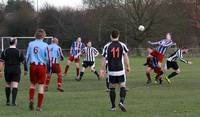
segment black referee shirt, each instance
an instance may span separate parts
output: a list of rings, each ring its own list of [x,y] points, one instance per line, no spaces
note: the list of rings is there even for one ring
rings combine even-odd
[[[25,58],[22,52],[21,52],[16,48],[8,48],[4,50],[1,54],[1,60],[3,60],[5,64],[4,72],[11,73],[21,73],[20,67],[20,63],[22,63],[25,59]]]

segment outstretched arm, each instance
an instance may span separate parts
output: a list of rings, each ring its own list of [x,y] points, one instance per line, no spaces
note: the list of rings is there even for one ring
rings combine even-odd
[[[160,41],[156,42],[154,42],[148,41],[149,44],[154,45],[159,45],[160,43]]]
[[[181,57],[180,60],[181,61],[187,64],[192,64],[192,62],[184,59],[185,58]]]
[[[192,62],[184,59],[182,53],[180,49],[179,51],[179,55],[178,53],[180,61],[185,63],[188,64],[192,64]]]
[[[166,44],[161,45],[165,47],[176,46],[176,43],[172,42],[171,42],[167,44]]]

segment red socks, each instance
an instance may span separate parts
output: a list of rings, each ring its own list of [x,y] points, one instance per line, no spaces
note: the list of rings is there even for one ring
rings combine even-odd
[[[44,94],[38,93],[38,102],[37,107],[39,107],[39,109],[42,105]]]
[[[50,75],[47,75],[47,77],[45,83],[45,88],[49,88],[48,87],[50,80]]]
[[[57,83],[57,87],[60,88],[62,87],[62,74],[60,72],[58,75]]]
[[[31,88],[29,90],[29,101],[32,102],[34,101],[34,97],[35,89]]]
[[[34,101],[34,97],[35,89],[30,88],[29,91],[29,101],[32,102]],[[44,94],[38,93],[38,102],[37,107],[39,107],[39,109],[42,105]]]
[[[155,73],[159,74],[161,72],[161,68],[157,67],[158,68],[155,68],[154,72],[155,70]]]

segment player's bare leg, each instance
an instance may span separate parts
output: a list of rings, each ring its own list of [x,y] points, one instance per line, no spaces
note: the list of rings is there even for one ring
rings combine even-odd
[[[162,67],[162,63],[159,61],[158,60],[158,65],[155,69],[156,74],[157,74],[155,78],[155,81],[157,84],[158,80],[161,85],[162,83],[162,79],[161,75],[164,73],[161,68]]]
[[[45,83],[45,91],[48,91],[48,86],[50,82],[51,74],[48,73],[47,76]]]
[[[145,83],[150,84],[152,81],[150,73],[152,69],[151,67],[148,67],[146,70],[147,82]]]
[[[62,73],[60,72],[61,73],[57,73],[57,78],[58,76],[57,83],[57,90],[61,92],[65,92],[64,91],[62,88]]]
[[[12,92],[12,104],[10,105],[15,106],[16,106],[16,100],[18,89],[18,84],[20,83],[16,82],[11,82]]]
[[[149,48],[147,48],[147,56],[146,63],[142,64],[145,66],[149,65],[152,57],[152,56],[149,54],[153,52],[153,49]]]
[[[80,74],[75,80],[77,81],[81,81],[84,74],[86,68],[84,67],[82,67]]]
[[[63,73],[64,76],[67,75],[69,68],[69,67],[71,63],[70,59],[69,61],[68,59],[67,64],[65,68],[64,75]]]
[[[125,112],[127,111],[124,104],[125,99],[126,95],[126,82],[121,82],[120,85],[120,101],[119,106],[122,111]]]
[[[9,106],[10,105],[10,101],[11,87],[11,83],[6,83],[5,89],[6,99],[6,105]]]
[[[99,74],[95,68],[95,66],[92,66],[91,69],[92,72],[96,75],[98,80],[100,80],[100,78]]]

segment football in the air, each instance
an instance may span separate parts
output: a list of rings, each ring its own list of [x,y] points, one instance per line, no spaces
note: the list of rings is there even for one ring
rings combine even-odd
[[[146,28],[142,25],[141,24],[138,28],[139,31],[144,31],[145,29]]]

